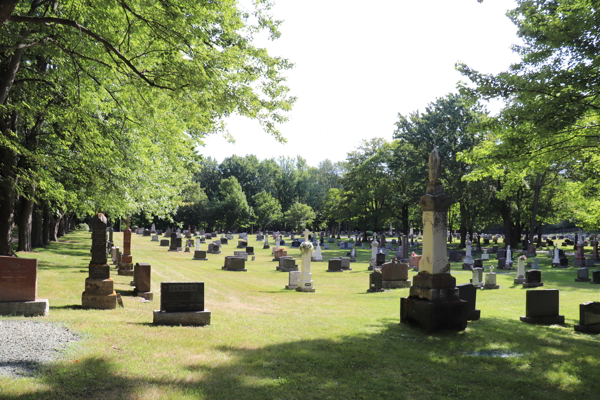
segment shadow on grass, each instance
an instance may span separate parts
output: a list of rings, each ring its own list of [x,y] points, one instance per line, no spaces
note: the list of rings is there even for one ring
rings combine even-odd
[[[82,305],[66,305],[64,306],[50,306],[48,307],[52,310],[53,309],[57,310],[62,309],[81,310],[83,310],[83,309]]]
[[[115,289],[115,292],[120,295],[126,297],[136,297],[133,290],[129,290]]]
[[[179,373],[172,378],[128,375],[108,359],[93,357],[76,362],[60,363],[42,369],[38,377],[45,386],[36,393],[1,397],[6,400],[37,399],[112,399],[135,398],[268,399],[430,399],[434,398],[509,399],[522,397],[532,399],[565,399],[596,398],[600,387],[597,375],[600,360],[593,355],[600,354],[600,341],[590,336],[576,335],[569,328],[534,326],[515,321],[491,318],[469,323],[468,331],[428,334],[390,319],[366,328],[380,330],[376,333],[341,337],[334,339],[307,339],[250,348],[246,346],[220,346],[212,349],[223,354],[215,364],[214,359],[181,364]],[[146,322],[137,325],[153,326]]]

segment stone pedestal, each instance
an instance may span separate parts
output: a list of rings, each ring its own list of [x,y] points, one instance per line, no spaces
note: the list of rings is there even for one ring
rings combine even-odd
[[[194,255],[193,259],[196,260],[207,260],[206,255],[206,251],[198,250],[197,249],[194,253]]]
[[[115,309],[117,304],[116,292],[114,290],[114,283],[111,278],[105,279],[98,279],[86,278],[85,285],[85,290],[82,294],[82,308],[103,309]]]
[[[401,298],[400,321],[412,323],[428,331],[433,331],[446,329],[453,330],[463,330],[467,327],[468,309],[468,303],[459,298],[459,291],[455,283],[455,278],[448,274],[441,274],[433,275],[421,272],[413,278],[413,285],[410,290],[410,296],[406,298]]]
[[[166,311],[153,310],[153,324],[158,325],[190,326],[201,326],[210,325],[211,319],[211,311],[208,310],[198,311],[164,312]]]
[[[7,316],[23,316],[27,317],[44,316],[48,314],[49,310],[49,303],[47,299],[37,299],[32,301],[0,302],[0,315]]]

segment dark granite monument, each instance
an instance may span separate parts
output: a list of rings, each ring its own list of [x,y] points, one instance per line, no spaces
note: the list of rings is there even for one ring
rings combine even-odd
[[[211,312],[204,308],[204,282],[161,282],[161,289],[160,310],[154,310],[154,316],[153,323],[159,325],[182,325],[201,326],[210,324]]]
[[[555,289],[540,289],[536,290],[526,290],[526,316],[519,317],[521,321],[533,324],[551,325],[556,324],[564,324],[564,316],[559,315],[559,290]]]

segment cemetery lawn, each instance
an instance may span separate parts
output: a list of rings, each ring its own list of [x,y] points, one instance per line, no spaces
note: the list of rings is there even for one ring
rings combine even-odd
[[[172,253],[148,237],[132,234],[133,261],[151,263],[154,301],[145,303],[133,295],[129,276],[118,276],[111,264],[111,275],[126,307],[106,311],[81,309],[81,298],[90,258],[91,234],[75,231],[40,252],[18,254],[22,257],[39,259],[38,297],[50,299],[50,315],[32,320],[62,324],[82,337],[57,361],[41,368],[35,376],[18,378],[0,376],[0,399],[145,399],[427,399],[450,398],[479,399],[594,399],[600,392],[600,336],[577,334],[572,327],[579,322],[579,303],[600,299],[600,285],[575,282],[575,268],[550,269],[551,259],[541,254],[543,288],[560,288],[560,312],[567,320],[564,326],[533,326],[519,321],[525,310],[525,289],[512,283],[516,272],[497,270],[500,290],[478,291],[476,308],[481,310],[481,320],[469,322],[467,331],[428,334],[399,322],[400,297],[408,296],[408,288],[379,293],[367,293],[370,249],[358,250],[358,262],[352,264],[353,271],[326,273],[327,262],[312,263],[316,294],[284,290],[289,274],[276,271],[272,256],[251,234],[248,245],[255,247],[256,261],[247,261],[248,272],[222,271],[223,258],[236,250],[237,236],[207,261],[192,261],[193,253]],[[205,305],[213,313],[210,327],[172,327],[152,325],[152,311],[160,308],[160,281],[205,281]],[[454,262],[453,272],[458,284],[467,283],[472,275]],[[334,245],[332,250],[323,250],[324,260],[347,253]],[[287,247],[289,254],[300,260],[299,250]],[[0,338],[0,346],[10,346],[10,338]],[[114,233],[115,243],[122,243],[122,233]],[[0,316],[0,320],[18,320],[23,318]],[[496,263],[493,255],[487,265]]]

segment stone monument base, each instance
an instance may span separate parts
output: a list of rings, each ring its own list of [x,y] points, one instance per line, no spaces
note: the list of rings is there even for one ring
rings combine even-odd
[[[382,287],[385,289],[407,288],[411,288],[411,282],[407,280],[397,280],[393,281],[389,280],[388,281],[384,280],[382,282]]]
[[[586,261],[585,259],[581,260],[576,259],[574,262],[575,267],[577,267],[581,268],[586,267]]]
[[[564,324],[564,316],[560,315],[556,315],[552,316],[548,316],[528,317],[523,316],[519,318],[523,322],[532,324],[549,325],[560,324]]]
[[[467,327],[468,307],[468,302],[459,298],[459,290],[456,286],[456,279],[449,274],[439,274],[419,273],[413,277],[413,284],[410,290],[410,297],[400,298],[400,323],[411,323],[428,331],[447,330],[463,330]]]
[[[523,288],[527,288],[540,287],[544,285],[544,283],[542,282],[535,282],[529,283],[525,282],[524,284],[523,282]]]
[[[44,316],[48,314],[49,310],[49,303],[47,299],[37,299],[34,301],[12,302],[0,302],[0,315],[9,316],[9,315],[30,317],[37,316]]]
[[[579,324],[575,325],[574,330],[578,332],[592,334],[596,334],[600,333],[600,322],[599,324],[587,325],[581,325]]]
[[[230,269],[224,266],[220,268],[222,269],[222,270],[238,272],[247,272],[248,270],[246,268],[242,269]]]
[[[134,274],[133,264],[131,264],[131,268],[123,268],[123,267],[122,263],[121,266],[118,270],[118,275],[125,276],[133,276]]]
[[[519,278],[515,278],[514,281],[515,284],[524,284],[526,282],[526,278],[524,277],[517,277]]]
[[[287,285],[286,284],[285,289],[290,290],[295,290],[299,287],[296,285]]]
[[[496,285],[485,285],[482,287],[480,288],[483,290],[487,289],[490,290],[494,289],[498,289],[500,288],[499,285],[495,284]]]
[[[578,278],[574,280],[577,282],[589,282],[592,280],[589,278]]]
[[[170,325],[193,326],[199,326],[210,325],[211,313],[209,310],[199,311],[166,312],[157,310],[156,309],[153,313],[153,324],[158,325]]]
[[[462,268],[462,270],[469,270],[469,271],[473,269],[473,264],[471,264],[463,263]]]
[[[464,330],[467,326],[468,310],[468,303],[463,300],[446,301],[442,300],[438,300],[434,301],[423,299],[408,297],[404,297],[400,299],[400,319],[401,323],[410,323],[419,326],[427,331],[446,330]]]
[[[469,310],[467,313],[467,319],[468,321],[472,321],[479,320],[480,318],[480,310],[476,309],[474,310]]]
[[[295,290],[299,292],[316,292],[316,289],[312,288],[309,288],[297,287]]]
[[[207,260],[206,255],[206,253],[207,252],[199,250],[201,251],[195,251],[194,254],[193,260]]]
[[[82,308],[101,309],[116,309],[117,303],[117,299],[116,292],[113,291],[113,293],[108,295],[96,294],[92,294],[84,292],[82,294]]]
[[[150,292],[139,292],[134,290],[134,292],[135,296],[143,298],[149,301],[153,301],[153,292],[149,291]]]

